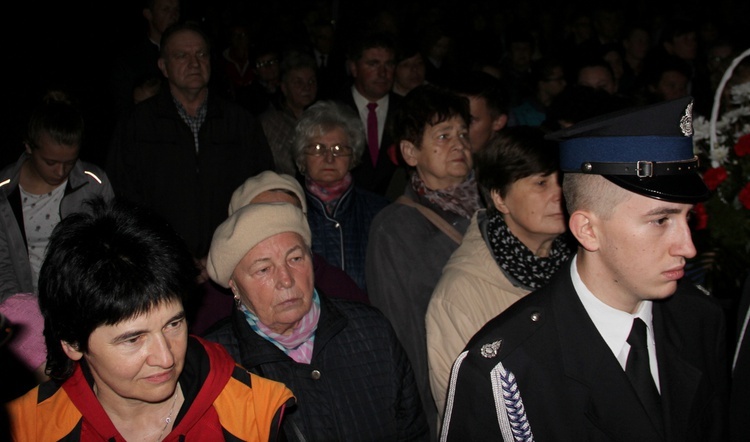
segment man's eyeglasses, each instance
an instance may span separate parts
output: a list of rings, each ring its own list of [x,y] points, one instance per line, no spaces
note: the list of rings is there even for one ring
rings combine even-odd
[[[327,146],[324,144],[319,143],[317,144],[307,146],[304,150],[305,154],[312,156],[320,157],[325,155],[330,152],[333,157],[352,156],[352,147],[344,145],[339,145]]]
[[[260,68],[274,65],[280,62],[276,59],[269,59],[271,60],[260,61],[256,62],[256,68]]]

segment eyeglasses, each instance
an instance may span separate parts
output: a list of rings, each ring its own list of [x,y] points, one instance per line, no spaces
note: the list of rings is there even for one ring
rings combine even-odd
[[[271,60],[260,61],[256,62],[256,68],[260,68],[274,65],[278,63],[278,60],[276,59],[269,59]]]
[[[310,145],[305,147],[305,154],[318,157],[325,156],[328,152],[334,157],[343,157],[352,155],[352,147],[344,145],[340,145],[326,146],[325,144],[317,143],[319,144]]]

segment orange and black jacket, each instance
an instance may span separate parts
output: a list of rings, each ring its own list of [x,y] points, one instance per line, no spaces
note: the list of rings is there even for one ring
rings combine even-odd
[[[184,369],[179,378],[185,401],[176,418],[173,429],[164,441],[276,441],[285,411],[296,403],[291,391],[282,384],[249,373],[238,365],[221,346],[192,336],[189,341]],[[93,381],[85,366],[79,364],[71,377],[61,384],[51,381],[42,384],[7,406],[13,441],[124,441],[98,401],[92,389]]]

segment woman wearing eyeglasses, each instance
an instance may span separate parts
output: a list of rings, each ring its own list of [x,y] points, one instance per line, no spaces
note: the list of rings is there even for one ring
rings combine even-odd
[[[314,104],[304,111],[296,127],[293,145],[295,162],[303,177],[308,209],[307,217],[312,233],[312,251],[324,257],[331,264],[343,269],[365,291],[365,260],[370,224],[375,215],[390,203],[385,197],[360,188],[354,184],[350,171],[357,165],[365,146],[364,130],[361,121],[355,113],[347,107],[332,101],[322,101]]]
[[[433,85],[421,85],[409,92],[400,107],[395,120],[395,135],[403,162],[407,164],[410,175],[402,197],[378,214],[372,225],[367,260],[368,295],[372,304],[380,309],[390,320],[412,363],[433,440],[437,437],[437,411],[429,385],[425,324],[425,315],[433,290],[439,279],[443,267],[459,244],[474,212],[480,208],[479,193],[472,169],[472,160],[468,129],[470,118],[468,99]]]

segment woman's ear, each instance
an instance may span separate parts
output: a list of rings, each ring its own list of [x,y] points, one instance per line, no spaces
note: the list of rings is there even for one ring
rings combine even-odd
[[[78,361],[83,357],[83,353],[78,349],[78,345],[72,344],[66,341],[60,340],[64,352],[71,360]]]
[[[504,214],[508,214],[509,210],[504,201],[504,198],[500,194],[500,192],[496,190],[492,190],[490,193],[491,198],[494,206],[500,213]]]
[[[414,144],[406,140],[402,140],[399,144],[401,152],[405,162],[411,167],[415,167],[417,164],[419,151]]]
[[[235,297],[238,296],[239,296],[239,292],[237,288],[236,284],[233,279],[230,278],[228,285],[232,292]]]
[[[600,243],[597,229],[599,220],[595,214],[587,211],[580,210],[571,214],[569,221],[569,227],[572,233],[584,249],[590,252],[598,250]]]

